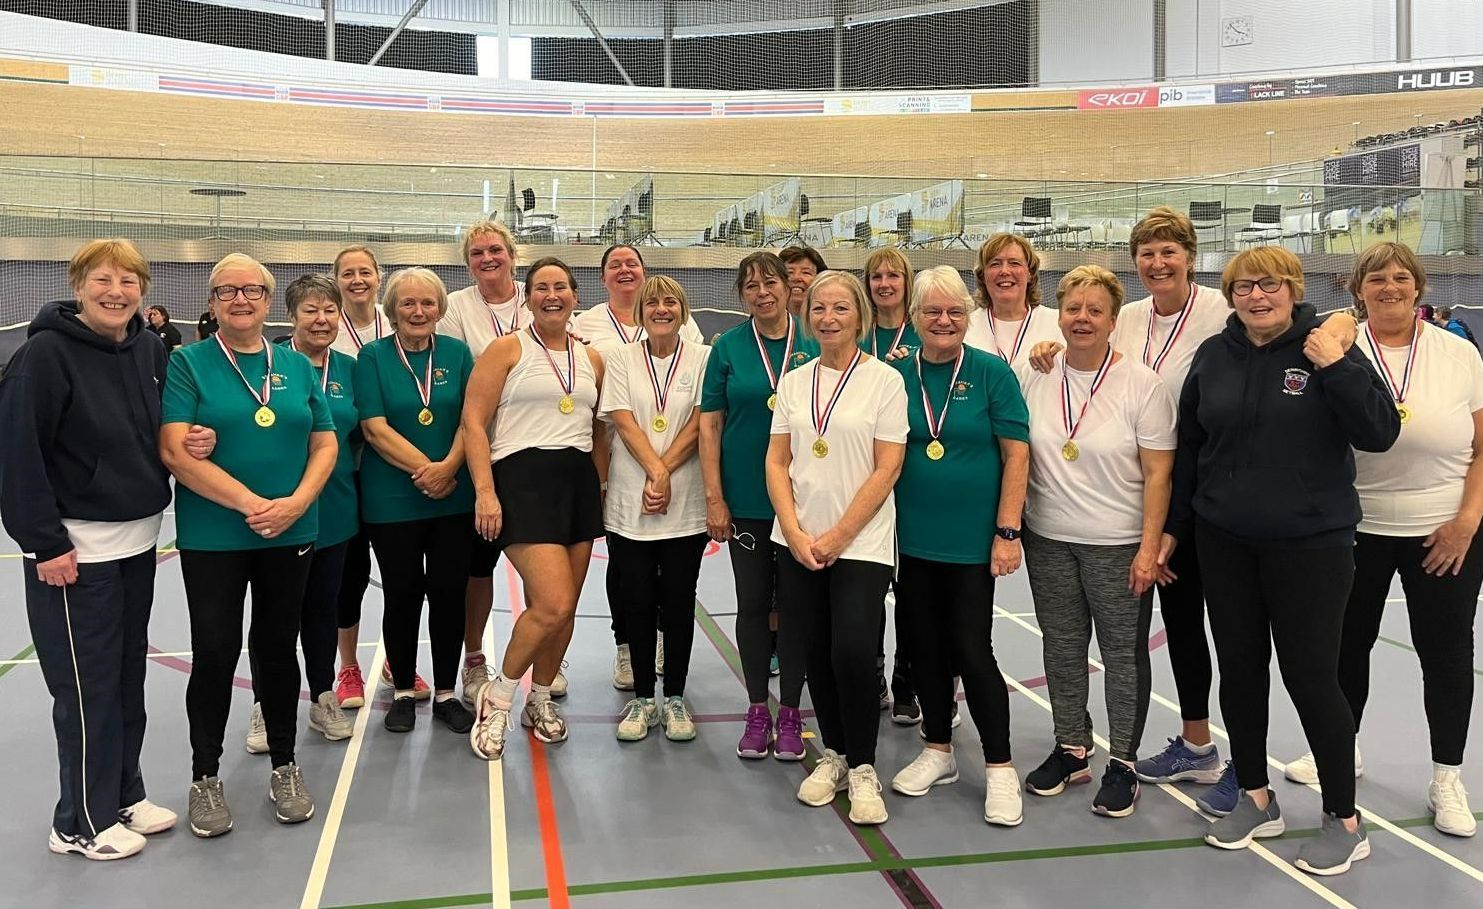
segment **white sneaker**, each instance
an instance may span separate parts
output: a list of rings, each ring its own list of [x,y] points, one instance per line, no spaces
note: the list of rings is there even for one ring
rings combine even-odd
[[[1298,759],[1287,764],[1284,768],[1284,776],[1290,781],[1304,785],[1313,785],[1319,782],[1318,774],[1315,760],[1312,751],[1306,753]],[[1355,779],[1362,777],[1364,769],[1359,747],[1356,742],[1354,755],[1355,773]]]
[[[465,665],[462,670],[462,684],[461,697],[464,703],[470,707],[475,705],[480,689],[494,679],[495,669],[486,661],[476,666]]]
[[[569,689],[569,683],[564,671],[567,664],[564,660],[562,666],[554,677],[550,687],[550,693],[552,698],[563,698],[567,696]]]
[[[954,753],[924,748],[914,760],[894,776],[891,787],[897,792],[909,796],[923,796],[933,787],[957,782],[959,776]]]
[[[539,702],[527,700],[521,713],[521,722],[523,726],[532,729],[536,738],[542,742],[550,744],[558,743],[566,740],[568,736],[567,725],[557,705],[549,698]]]
[[[986,772],[986,795],[984,817],[987,823],[1004,826],[1017,826],[1023,821],[1022,806],[1022,784],[1014,767],[987,767]]]
[[[797,793],[798,800],[811,806],[820,807],[830,804],[833,800],[836,793],[847,788],[849,771],[845,758],[831,749],[825,748],[813,772],[803,781]]]
[[[308,723],[309,729],[321,733],[327,741],[341,741],[352,737],[354,725],[342,708],[334,692],[326,691],[321,694],[316,702],[310,705]]]
[[[665,666],[664,645],[664,634],[661,630],[656,632],[655,671],[657,675],[663,675]]]
[[[665,735],[668,740],[677,742],[690,741],[696,738],[696,727],[692,716],[683,698],[679,696],[673,696],[666,699],[660,715],[660,721],[664,729]]]
[[[486,761],[500,760],[505,747],[507,734],[512,727],[512,707],[497,707],[493,701],[492,686],[486,686],[480,693],[477,701],[474,725],[470,731],[470,745],[475,754]]]
[[[174,827],[178,819],[176,812],[153,803],[145,798],[136,803],[119,811],[119,821],[132,832],[145,836],[164,832]]]
[[[612,681],[615,689],[623,691],[634,691],[634,684],[629,645],[617,645]]]
[[[94,837],[64,834],[53,829],[50,834],[48,844],[50,851],[60,854],[77,853],[91,860],[104,861],[116,860],[137,854],[147,845],[144,837],[119,823],[111,826]]]
[[[873,766],[867,764],[848,770],[848,785],[850,805],[849,820],[858,825],[877,825],[888,821],[888,815],[881,794],[882,788]]]
[[[245,747],[248,752],[254,754],[263,754],[269,751],[266,728],[260,704],[254,703],[251,708],[248,727],[245,739]]]
[[[658,708],[653,698],[632,698],[625,705],[623,717],[619,721],[616,732],[617,739],[621,741],[634,742],[646,739],[650,729],[659,722]]]
[[[1476,834],[1477,823],[1468,803],[1466,790],[1461,782],[1459,769],[1434,769],[1434,774],[1428,789],[1427,805],[1434,814],[1434,825],[1437,830],[1450,835],[1462,837],[1472,837]]]

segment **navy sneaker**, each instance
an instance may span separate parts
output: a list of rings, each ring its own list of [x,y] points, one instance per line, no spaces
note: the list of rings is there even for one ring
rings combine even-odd
[[[1214,786],[1196,798],[1196,804],[1203,812],[1216,817],[1225,817],[1234,810],[1240,797],[1241,791],[1232,763],[1228,759],[1218,781]]]
[[[1103,816],[1115,818],[1123,818],[1133,814],[1139,791],[1139,782],[1132,767],[1118,759],[1109,759],[1105,769],[1100,788],[1093,802],[1092,811]]]
[[[1092,775],[1088,762],[1094,752],[1089,748],[1085,757],[1078,757],[1063,745],[1058,744],[1042,764],[1026,777],[1026,789],[1040,796],[1052,796],[1060,794],[1068,785],[1088,782]]]
[[[1217,783],[1222,776],[1222,765],[1217,749],[1212,746],[1206,754],[1195,753],[1179,735],[1168,740],[1168,746],[1157,755],[1137,762],[1134,768],[1139,780],[1151,783],[1194,782],[1208,785]]]

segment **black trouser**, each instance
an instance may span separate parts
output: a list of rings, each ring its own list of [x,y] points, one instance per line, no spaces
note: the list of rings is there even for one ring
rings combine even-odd
[[[1010,727],[1008,690],[992,649],[994,579],[988,564],[953,564],[900,555],[895,584],[898,627],[907,625],[926,739],[933,744],[949,744],[952,740],[951,723],[956,674],[961,676],[969,709],[980,733],[986,764],[1010,763]]]
[[[1170,570],[1178,576],[1174,582],[1156,588],[1166,635],[1168,655],[1180,704],[1181,718],[1186,721],[1209,720],[1209,695],[1212,684],[1212,664],[1205,626],[1205,596],[1197,545],[1185,545],[1177,548],[1170,561]]]
[[[704,533],[683,537],[658,540],[635,540],[610,532],[607,536],[610,574],[618,567],[625,587],[624,605],[628,630],[640,630],[629,639],[636,697],[655,697],[656,677],[654,666],[657,641],[653,630],[662,617],[665,646],[664,694],[668,697],[684,695],[694,635],[694,610],[700,565],[709,536]]]
[[[1406,599],[1412,642],[1420,661],[1423,677],[1424,704],[1430,732],[1431,755],[1434,762],[1454,766],[1462,764],[1473,697],[1474,622],[1483,574],[1483,542],[1475,536],[1459,574],[1431,575],[1421,567],[1429,550],[1423,544],[1426,537],[1390,537],[1358,533],[1354,549],[1355,579],[1345,612],[1338,676],[1358,728],[1369,694],[1369,657],[1377,638],[1392,579],[1398,571]]]
[[[728,545],[736,592],[737,611],[735,633],[749,704],[765,703],[768,699],[769,665],[774,643],[769,621],[777,598],[777,548],[770,540],[773,521],[760,519],[733,518],[735,531]],[[783,706],[796,708],[800,705],[805,675],[806,657],[801,634],[793,633],[797,626],[784,633],[785,620],[780,614],[776,644],[780,667],[779,703]],[[784,548],[783,558],[792,561]]]
[[[296,648],[302,599],[312,563],[313,544],[232,551],[180,550],[180,557],[191,627],[192,667],[186,698],[192,750],[193,779],[218,775],[234,677],[241,650],[244,603],[250,585],[252,606],[248,648],[255,656],[255,691],[262,709],[273,768],[293,762],[300,678]]]
[[[341,579],[337,595],[337,621],[339,629],[347,629],[357,626],[361,619],[362,602],[370,580],[371,562],[370,544],[365,525],[361,525],[355,536],[347,542]]]
[[[613,542],[616,534],[608,531],[606,538],[609,560],[605,574],[605,589],[611,620],[611,628],[616,646],[630,645],[629,618],[633,605],[627,602],[632,594],[632,587],[621,573],[621,566],[615,565],[612,556]],[[663,608],[662,604],[653,624],[657,630],[664,631],[663,622]],[[693,618],[693,613],[688,610],[685,614],[687,620]],[[668,672],[668,665],[666,656],[666,672]],[[632,649],[629,657],[633,658]]]
[[[1345,818],[1354,814],[1354,722],[1338,680],[1338,661],[1345,609],[1354,575],[1353,545],[1296,548],[1288,542],[1254,544],[1236,538],[1200,521],[1194,534],[1206,583],[1206,596],[1220,672],[1220,704],[1230,738],[1232,762],[1241,788],[1249,791],[1267,787],[1266,748],[1269,712],[1269,667],[1274,643],[1284,685],[1296,709],[1318,769],[1324,811]]]
[[[825,746],[846,757],[851,768],[875,762],[879,712],[874,670],[878,609],[892,574],[892,566],[868,561],[841,559],[829,567],[813,572],[798,563],[787,549],[780,547],[777,557],[778,600],[780,607],[780,639],[794,632],[803,634],[810,695]]]
[[[467,513],[402,522],[366,524],[382,575],[384,603],[383,640],[397,691],[412,691],[415,682],[418,641],[424,596],[428,604],[428,625],[433,664],[434,688],[439,691],[452,690],[458,680],[465,621],[465,595],[471,551],[469,528],[472,516]]]
[[[52,826],[61,834],[94,836],[117,823],[119,810],[146,798],[138,761],[146,726],[144,698],[148,625],[152,602],[157,555],[151,550],[129,558],[105,562],[79,564],[77,583],[64,588],[47,585],[36,576],[37,560],[25,559],[22,564],[28,619],[36,655],[53,702],[52,717],[57,740],[60,792]]]
[[[917,697],[913,685],[912,662],[915,646],[911,639],[912,623],[902,619],[900,608],[899,589],[889,584],[890,589],[895,589],[897,597],[894,613],[895,653],[893,657],[890,690],[893,700],[904,701]],[[884,599],[881,606],[877,647],[877,662],[883,667],[885,662],[885,639],[887,624],[887,612]]]
[[[317,548],[313,556],[301,606],[299,638],[303,654],[304,672],[312,700],[317,701],[320,694],[332,690],[335,676],[335,663],[337,648],[337,607],[344,563],[349,540],[324,548]],[[259,669],[256,652],[249,650],[249,659],[256,702],[261,700],[258,687]]]

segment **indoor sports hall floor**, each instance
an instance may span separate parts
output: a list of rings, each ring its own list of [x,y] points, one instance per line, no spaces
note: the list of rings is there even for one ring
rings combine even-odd
[[[842,808],[806,809],[793,796],[806,770],[798,764],[738,761],[733,752],[745,703],[736,665],[730,575],[724,550],[708,552],[702,574],[688,699],[702,726],[696,742],[670,744],[658,730],[642,743],[617,743],[612,724],[626,696],[610,687],[612,647],[603,595],[604,548],[595,551],[570,656],[569,742],[545,747],[521,734],[512,739],[502,764],[477,761],[464,738],[434,725],[424,705],[413,734],[391,735],[380,726],[386,696],[357,716],[357,735],[336,745],[301,730],[298,757],[318,807],[313,821],[293,828],[276,824],[266,798],[268,762],[240,747],[250,699],[244,653],[222,772],[237,824],[230,836],[205,842],[181,828],[153,839],[141,857],[108,864],[49,854],[44,844],[57,786],[49,702],[26,628],[17,547],[0,537],[0,767],[5,768],[4,819],[0,826],[0,907],[363,907],[415,909],[449,906],[609,907],[811,905],[824,907],[1146,905],[1463,907],[1483,905],[1483,841],[1450,838],[1433,830],[1423,802],[1430,772],[1418,669],[1400,602],[1389,610],[1373,659],[1374,685],[1362,742],[1366,771],[1357,798],[1371,825],[1373,855],[1342,877],[1313,879],[1290,865],[1302,838],[1319,823],[1318,795],[1274,776],[1290,832],[1251,851],[1225,853],[1205,846],[1190,787],[1145,787],[1135,816],[1113,821],[1089,813],[1092,786],[1077,787],[1054,799],[1025,796],[1025,823],[1014,830],[985,825],[977,738],[967,717],[958,735],[962,780],[917,800],[886,793],[891,820],[876,830],[852,827]],[[184,702],[190,644],[171,520],[166,518],[151,638],[150,724],[142,759],[151,798],[183,812],[190,772]],[[999,586],[994,627],[997,655],[1012,688],[1013,744],[1021,775],[1039,763],[1053,742],[1036,629],[1024,573]],[[1154,694],[1142,753],[1153,753],[1179,726],[1157,615],[1153,639]],[[1307,750],[1289,702],[1280,692],[1274,696],[1269,759],[1275,764]],[[883,716],[878,767],[885,782],[920,749],[916,728],[895,727]],[[502,646],[520,599],[517,578],[501,563],[491,645]],[[1469,771],[1474,807],[1483,806],[1483,709],[1475,702]],[[362,665],[378,664],[379,592],[372,588],[366,601]],[[1092,715],[1105,732],[1099,688],[1094,679]]]

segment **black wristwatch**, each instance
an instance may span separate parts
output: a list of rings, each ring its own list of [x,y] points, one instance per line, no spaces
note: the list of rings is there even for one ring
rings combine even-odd
[[[1008,541],[1014,541],[1021,538],[1022,532],[1020,528],[1002,526],[996,528],[995,532],[997,536]]]

